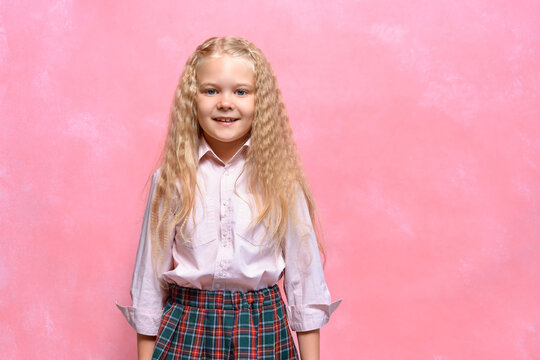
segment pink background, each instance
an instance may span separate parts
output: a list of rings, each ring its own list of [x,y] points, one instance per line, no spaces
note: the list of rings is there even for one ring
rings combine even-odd
[[[113,303],[130,304],[129,288],[147,190],[146,182],[164,140],[170,102],[185,60],[198,44],[213,35],[237,34],[253,41],[266,53],[278,76],[300,150],[319,205],[326,230],[328,257],[326,277],[334,299],[345,299],[322,333],[322,359],[540,359],[540,3],[533,1],[313,1],[22,1],[4,0],[0,2],[0,350],[2,359],[135,359],[135,335]]]

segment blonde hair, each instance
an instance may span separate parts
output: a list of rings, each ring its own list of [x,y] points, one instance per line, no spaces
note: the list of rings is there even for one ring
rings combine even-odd
[[[197,183],[196,172],[198,165],[198,154],[199,138],[202,134],[202,129],[198,123],[196,102],[197,88],[197,67],[205,58],[226,55],[246,59],[253,65],[255,82],[255,113],[250,134],[251,140],[243,171],[248,177],[248,190],[254,196],[259,215],[252,223],[254,227],[262,223],[266,226],[267,237],[273,240],[276,253],[281,249],[289,225],[299,229],[296,203],[303,200],[298,198],[299,194],[304,194],[319,248],[325,261],[325,254],[321,242],[322,231],[314,199],[301,163],[279,87],[273,71],[262,51],[249,41],[238,37],[211,37],[200,45],[188,59],[176,89],[171,109],[167,136],[160,160],[160,172],[157,180],[151,205],[151,218],[150,223],[154,264],[160,263],[170,243],[174,227],[179,223],[183,241],[187,241],[183,234],[185,223],[194,210]],[[288,241],[302,241],[301,236]]]

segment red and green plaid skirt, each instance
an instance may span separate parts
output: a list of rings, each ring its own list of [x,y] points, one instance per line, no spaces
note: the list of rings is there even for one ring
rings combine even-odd
[[[170,296],[166,303],[153,354],[152,360],[179,359],[286,359],[298,359],[297,351],[290,330],[285,306],[277,285],[255,291],[215,291],[192,289],[171,284]]]

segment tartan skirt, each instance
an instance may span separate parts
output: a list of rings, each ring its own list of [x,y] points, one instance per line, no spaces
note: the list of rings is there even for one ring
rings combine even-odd
[[[246,360],[283,359],[299,359],[289,326],[285,305],[277,285],[254,291],[202,290],[170,284],[170,295],[165,305],[153,355],[152,360],[186,359],[241,359]]]

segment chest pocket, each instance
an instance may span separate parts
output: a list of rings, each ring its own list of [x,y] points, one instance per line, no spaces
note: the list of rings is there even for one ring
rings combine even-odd
[[[181,230],[181,224],[177,224],[175,238],[176,242],[188,248],[195,248],[209,243],[217,239],[217,235],[214,231],[215,227],[214,222],[215,216],[200,198],[196,198],[195,213],[190,214],[186,222],[184,229],[184,233],[185,241],[180,232]]]
[[[237,199],[235,206],[234,228],[235,234],[252,245],[258,247],[270,247],[271,245],[265,237],[266,228],[262,223],[257,225],[256,227],[250,226],[251,220],[255,218],[257,214],[256,211],[256,205],[251,201],[251,205],[241,199]]]

